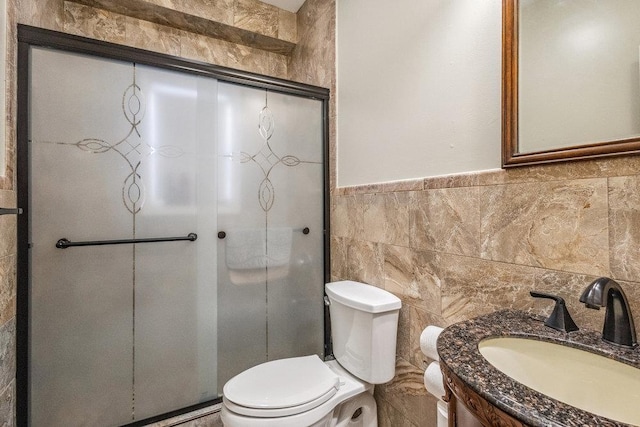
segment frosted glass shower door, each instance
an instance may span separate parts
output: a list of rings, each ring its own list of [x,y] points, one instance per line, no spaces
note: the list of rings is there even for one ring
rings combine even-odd
[[[221,327],[218,334],[218,377],[220,388],[231,377],[252,366],[273,359],[323,353],[323,307],[322,303],[324,270],[323,239],[323,154],[322,101],[229,84],[220,82],[218,94],[218,141],[219,145],[218,192],[218,228],[221,232],[218,247],[218,323]]]
[[[37,48],[31,49],[30,126],[30,268],[30,424],[36,426],[115,426],[150,417],[217,397],[216,300],[216,207],[217,187],[215,131],[217,88],[216,80],[121,62]],[[57,248],[57,240],[88,241],[186,236],[197,232],[197,240]]]

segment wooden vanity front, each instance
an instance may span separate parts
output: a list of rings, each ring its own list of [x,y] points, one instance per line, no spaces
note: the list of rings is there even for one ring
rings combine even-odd
[[[523,427],[528,425],[523,423],[512,417],[492,404],[468,387],[449,369],[443,364],[441,364],[445,388],[445,394],[444,399],[448,404],[448,427]]]
[[[445,389],[445,399],[449,404],[449,426],[464,427],[510,427],[587,426],[626,427],[628,424],[586,411],[562,402],[526,386],[498,370],[483,357],[478,346],[481,341],[491,338],[503,337],[524,338],[539,341],[544,341],[593,353],[640,369],[640,347],[626,348],[602,341],[602,333],[584,329],[567,333],[544,326],[544,318],[515,310],[502,310],[449,326],[438,336],[437,347]]]

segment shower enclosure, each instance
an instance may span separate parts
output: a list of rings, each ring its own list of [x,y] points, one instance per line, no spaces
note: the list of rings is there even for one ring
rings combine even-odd
[[[20,121],[18,157],[19,202],[26,212],[19,220],[18,423],[32,426],[126,425],[217,400],[227,379],[250,367],[271,359],[324,353],[323,285],[326,273],[326,127],[327,91],[218,68],[21,26],[19,60],[23,72],[19,85]]]

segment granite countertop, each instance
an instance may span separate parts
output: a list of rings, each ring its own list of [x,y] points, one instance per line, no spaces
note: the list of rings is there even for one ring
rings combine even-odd
[[[520,421],[531,426],[627,426],[627,424],[614,421],[579,409],[546,396],[517,382],[496,369],[485,360],[478,350],[478,343],[483,339],[502,336],[527,337],[545,341],[554,342],[600,354],[627,364],[640,368],[640,347],[629,349],[604,342],[601,338],[601,333],[584,329],[566,334],[543,325],[544,318],[519,311],[503,310],[449,326],[440,335],[437,341],[437,348],[441,361],[469,387],[489,402]]]

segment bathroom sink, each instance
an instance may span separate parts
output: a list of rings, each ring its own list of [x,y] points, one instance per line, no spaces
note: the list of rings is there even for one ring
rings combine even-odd
[[[486,360],[498,370],[520,383],[554,399],[595,414],[617,421],[633,425],[640,425],[640,369],[619,362],[597,354],[575,348],[543,341],[523,338],[501,337],[484,339],[478,345],[479,351]]]

